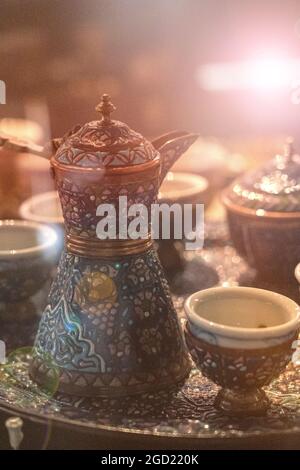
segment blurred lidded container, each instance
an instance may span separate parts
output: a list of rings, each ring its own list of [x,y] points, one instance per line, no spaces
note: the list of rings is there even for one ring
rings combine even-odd
[[[227,211],[228,221],[232,240],[239,253],[246,258],[250,265],[256,268],[258,272],[267,278],[282,280],[293,279],[295,266],[300,257],[300,156],[294,153],[291,140],[289,138],[283,155],[278,155],[261,167],[248,173],[234,182],[223,192],[222,199]]]

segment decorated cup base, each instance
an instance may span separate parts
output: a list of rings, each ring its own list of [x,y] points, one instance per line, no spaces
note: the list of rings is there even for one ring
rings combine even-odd
[[[269,406],[269,401],[265,393],[262,389],[256,389],[246,392],[230,390],[231,389],[221,389],[218,394],[215,401],[215,406],[220,410],[226,414],[234,415],[239,416],[247,416],[251,415],[256,416],[265,414]]]

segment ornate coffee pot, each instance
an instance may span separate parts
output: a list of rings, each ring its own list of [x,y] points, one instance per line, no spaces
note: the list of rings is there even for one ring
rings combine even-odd
[[[21,148],[37,154],[50,153],[50,162],[60,198],[65,222],[66,239],[65,246],[49,296],[49,300],[39,325],[34,348],[34,356],[31,366],[31,377],[42,386],[58,376],[58,390],[77,395],[119,396],[143,392],[169,386],[181,380],[188,374],[190,366],[177,317],[170,295],[168,285],[152,243],[150,225],[147,238],[137,239],[122,239],[119,228],[116,239],[99,239],[96,232],[98,220],[97,209],[100,204],[113,204],[118,218],[119,196],[127,196],[128,206],[139,202],[149,208],[156,200],[160,184],[169,169],[181,154],[185,152],[198,136],[181,132],[175,132],[162,136],[151,143],[124,123],[110,119],[115,108],[108,95],[103,95],[101,103],[96,108],[102,115],[102,119],[74,128],[67,136],[52,141],[52,146],[44,149],[26,145]],[[20,147],[19,143],[8,141],[3,137],[2,142],[6,147]]]

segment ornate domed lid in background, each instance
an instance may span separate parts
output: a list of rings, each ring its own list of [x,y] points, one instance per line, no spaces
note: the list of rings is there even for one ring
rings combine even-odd
[[[300,156],[294,153],[292,143],[292,139],[288,139],[286,145],[283,155],[276,155],[272,160],[268,162],[260,168],[248,173],[236,181],[225,191],[223,199],[226,205],[251,209],[255,211],[288,212],[295,212],[300,211]],[[257,212],[257,215],[263,215],[263,212]]]
[[[64,138],[57,151],[53,161],[63,165],[90,168],[104,168],[137,165],[153,160],[158,154],[153,145],[140,134],[129,128],[125,123],[111,119],[110,115],[116,109],[110,100],[109,95],[104,94],[100,103],[95,109],[102,114],[102,119],[90,122],[82,126],[78,126],[68,135]]]

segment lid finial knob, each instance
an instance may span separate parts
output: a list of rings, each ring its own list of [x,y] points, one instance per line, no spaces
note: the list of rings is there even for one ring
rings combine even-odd
[[[102,97],[101,102],[95,107],[96,111],[101,113],[102,115],[102,121],[105,125],[111,122],[111,120],[110,116],[112,112],[116,110],[116,108],[112,102],[111,103],[110,95],[106,94],[103,94]]]

